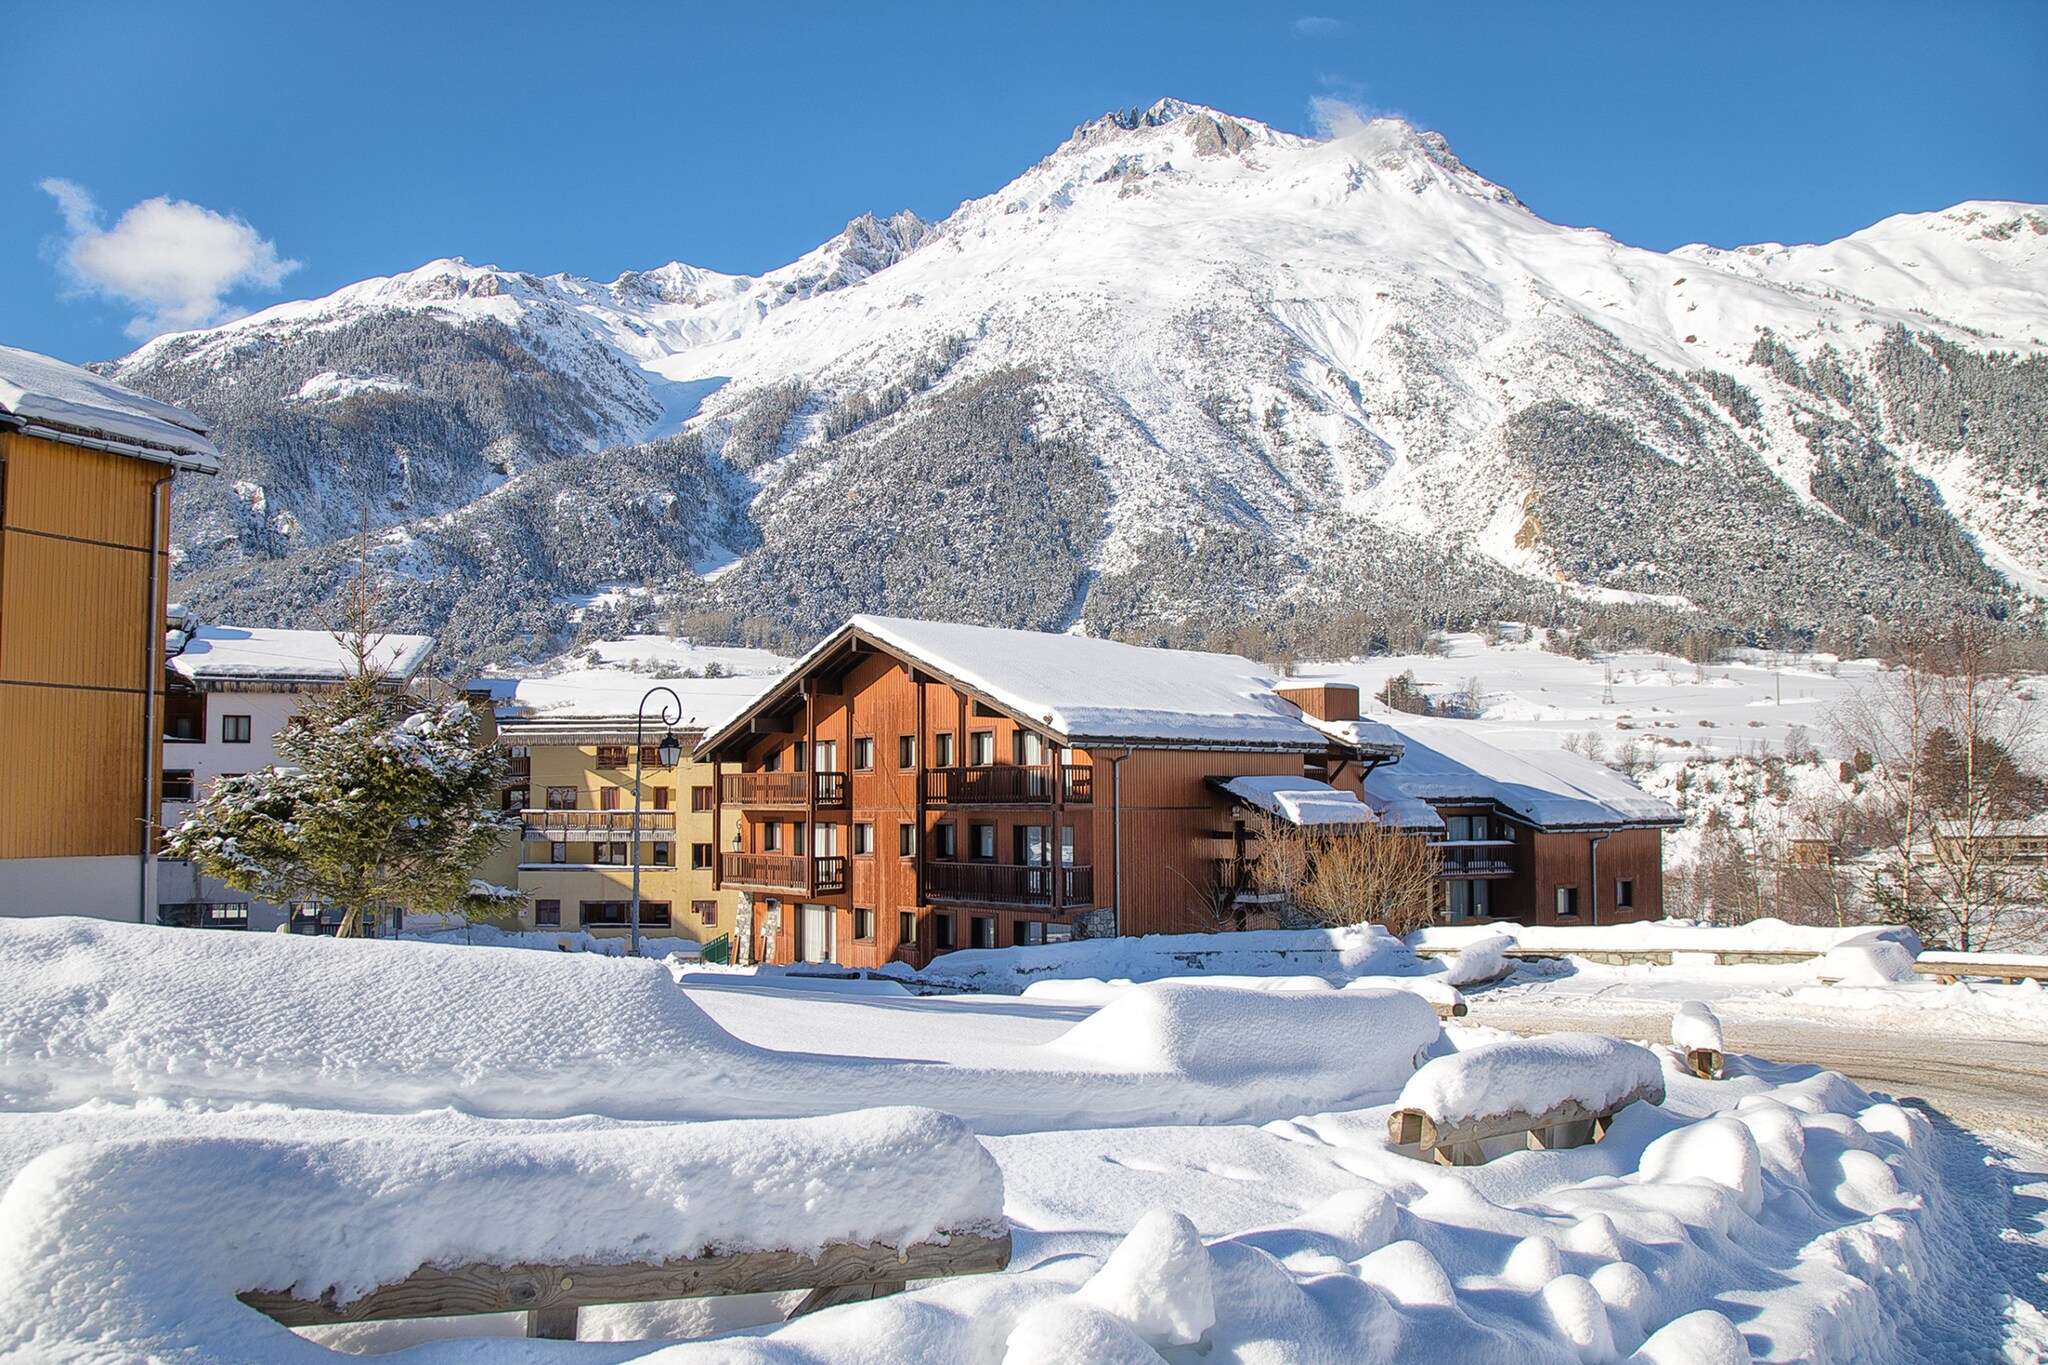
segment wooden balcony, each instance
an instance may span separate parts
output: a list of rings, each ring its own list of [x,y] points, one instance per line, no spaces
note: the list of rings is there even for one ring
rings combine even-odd
[[[720,853],[720,881],[723,886],[801,896],[843,894],[847,884],[847,858],[843,856],[810,856],[762,853]]]
[[[820,808],[844,808],[848,802],[848,786],[844,772],[750,772],[723,774],[719,801],[725,805],[754,809],[806,809],[814,802]]]
[[[521,810],[523,840],[558,842],[573,840],[601,842],[624,841],[635,839],[633,811],[533,809]],[[639,816],[638,841],[674,841],[677,815],[673,810],[643,810]]]
[[[927,771],[925,779],[927,801],[941,805],[998,805],[1051,804],[1055,770],[1050,766],[996,765],[941,768]],[[1071,806],[1093,805],[1093,778],[1091,765],[1063,765],[1058,769],[1062,803]]]
[[[1441,865],[1438,871],[1439,879],[1507,879],[1516,875],[1517,870],[1513,864],[1504,859],[1481,856],[1469,856],[1461,859],[1448,857]]]
[[[929,901],[1032,907],[1051,907],[1055,876],[1061,877],[1061,908],[1093,908],[1092,866],[1082,865],[1053,866],[933,861],[925,866],[925,899]]]
[[[530,755],[511,755],[505,759],[508,778],[525,778],[531,775],[531,759]]]

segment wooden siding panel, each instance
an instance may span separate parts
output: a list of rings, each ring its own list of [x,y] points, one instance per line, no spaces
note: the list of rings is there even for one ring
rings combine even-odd
[[[5,481],[0,481],[0,771],[9,779],[0,790],[0,857],[136,856],[147,846],[143,812],[149,765],[144,739],[145,688],[162,689],[161,677],[152,678],[146,649],[161,633],[168,564],[160,553],[157,602],[148,602],[150,493],[166,468],[134,459],[16,435],[0,436]]]
[[[9,527],[145,549],[149,546],[149,487],[169,469],[132,458],[11,434],[0,437],[0,447],[9,465],[5,520]]]
[[[142,816],[142,698],[138,695],[0,685],[0,771],[8,777],[0,786],[0,857],[137,856],[144,851]]]

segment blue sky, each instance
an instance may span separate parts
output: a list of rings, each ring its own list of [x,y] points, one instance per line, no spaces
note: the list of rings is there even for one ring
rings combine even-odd
[[[600,278],[677,259],[730,271],[763,271],[803,253],[864,211],[945,215],[963,199],[994,191],[1094,115],[1172,95],[1307,133],[1315,100],[1337,98],[1441,131],[1461,157],[1553,221],[1600,227],[1635,245],[1829,240],[1888,215],[1978,198],[2048,201],[2048,3],[1374,4],[1276,7],[1230,3],[989,5],[252,3],[58,4],[8,0],[9,72],[1,121],[0,340],[80,361],[124,354],[142,336],[455,255],[541,273],[565,270]]]

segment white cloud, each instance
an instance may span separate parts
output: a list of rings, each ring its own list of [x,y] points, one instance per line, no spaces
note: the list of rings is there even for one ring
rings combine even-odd
[[[1348,31],[1351,26],[1345,22],[1332,17],[1311,15],[1294,19],[1290,26],[1294,33],[1301,36],[1327,36]]]
[[[133,205],[109,228],[102,228],[100,209],[90,192],[73,182],[52,178],[39,183],[55,200],[67,226],[62,261],[79,286],[139,307],[127,330],[139,338],[212,324],[231,316],[222,296],[238,288],[275,289],[301,262],[280,257],[275,246],[244,221],[186,201],[158,197]]]

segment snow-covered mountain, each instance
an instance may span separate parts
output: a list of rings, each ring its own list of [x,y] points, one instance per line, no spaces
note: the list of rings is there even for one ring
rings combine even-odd
[[[181,486],[177,542],[188,593],[216,613],[289,618],[325,598],[367,516],[400,613],[474,655],[526,652],[562,632],[576,601],[602,592],[611,614],[784,642],[863,609],[1194,640],[1256,621],[1281,633],[1377,631],[1398,617],[1503,610],[1625,610],[1668,631],[1723,626],[1837,635],[1958,603],[2029,612],[2048,570],[2048,207],[1989,202],[1894,218],[1830,245],[1652,252],[1547,222],[1461,163],[1438,136],[1382,119],[1322,141],[1167,100],[1093,121],[1010,184],[939,222],[865,217],[793,264],[754,278],[672,264],[605,283],[444,262],[152,343],[110,368],[118,379],[213,417],[232,469],[213,488]]]

